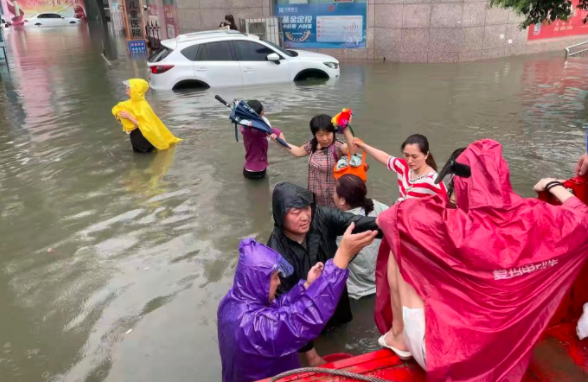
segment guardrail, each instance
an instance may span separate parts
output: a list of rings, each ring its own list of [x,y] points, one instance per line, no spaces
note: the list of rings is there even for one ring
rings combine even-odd
[[[579,55],[585,52],[588,52],[588,41],[586,41],[581,43],[570,46],[565,48],[566,55],[565,58],[566,58],[574,56]],[[573,51],[574,48],[578,48],[579,47],[583,47],[583,48],[577,51]]]

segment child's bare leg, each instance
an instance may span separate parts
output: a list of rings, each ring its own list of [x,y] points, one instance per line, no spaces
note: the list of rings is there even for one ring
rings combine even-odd
[[[387,345],[392,346],[400,350],[406,350],[406,347],[404,343],[404,329],[401,299],[399,287],[399,282],[402,278],[400,275],[394,255],[390,253],[387,272],[388,282],[390,289],[391,303],[393,319],[392,326],[385,336],[385,341]]]

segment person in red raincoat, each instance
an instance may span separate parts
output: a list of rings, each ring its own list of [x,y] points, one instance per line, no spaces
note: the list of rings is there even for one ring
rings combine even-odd
[[[487,139],[473,143],[445,166],[456,174],[452,180],[456,205],[452,207],[448,199],[437,196],[403,201],[379,216],[378,222],[385,235],[377,262],[376,278],[377,292],[375,319],[380,333],[386,333],[391,327],[393,314],[404,314],[404,343],[425,369],[430,381],[505,382],[520,381],[527,369],[534,346],[582,267],[588,255],[588,207],[554,180],[544,178],[535,187],[536,191],[547,190],[563,202],[563,206],[553,206],[539,200],[522,198],[512,190],[509,171],[498,142]],[[392,297],[398,307],[392,309],[388,275],[389,265],[395,266],[399,281],[399,290]]]

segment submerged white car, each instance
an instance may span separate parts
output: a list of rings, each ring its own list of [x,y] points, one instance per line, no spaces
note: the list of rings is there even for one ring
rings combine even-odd
[[[32,27],[30,26],[40,27],[51,26],[49,27],[66,26],[70,26],[79,25],[81,22],[81,20],[76,18],[70,17],[65,17],[57,13],[42,13],[25,19],[25,26]]]
[[[151,56],[148,63],[150,71],[150,87],[157,90],[170,90],[185,86],[218,87],[265,84],[296,81],[312,78],[336,78],[340,76],[339,61],[329,55],[295,50],[286,50],[257,36],[244,34],[237,31],[226,31],[218,30],[181,35],[174,39],[161,41],[162,48]]]

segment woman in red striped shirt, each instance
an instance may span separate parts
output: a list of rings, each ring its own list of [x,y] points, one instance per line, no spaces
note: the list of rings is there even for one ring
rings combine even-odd
[[[403,143],[402,148],[404,159],[392,156],[380,150],[368,145],[356,138],[353,142],[367,153],[383,164],[387,165],[388,169],[397,173],[400,198],[397,200],[399,201],[409,198],[415,198],[424,197],[432,195],[440,195],[445,196],[447,193],[445,186],[442,182],[437,185],[434,182],[437,176],[437,167],[434,159],[429,149],[429,143],[426,137],[419,134],[409,136]]]
[[[409,198],[417,198],[435,195],[447,196],[445,185],[441,181],[437,186],[434,182],[438,175],[435,160],[430,152],[427,138],[422,135],[416,134],[408,137],[401,145],[404,159],[397,158],[364,143],[357,138],[352,142],[380,162],[387,165],[388,169],[397,173],[400,198],[399,201]],[[413,356],[408,349],[404,337],[403,314],[393,314],[394,323],[388,332],[378,339],[379,346],[393,350],[401,359],[407,359]],[[400,281],[392,271],[397,269],[394,261],[395,257],[391,255],[388,261],[388,282],[391,296],[399,296],[400,290]],[[398,299],[392,298],[391,303],[395,312],[402,311],[403,307],[398,307]]]

